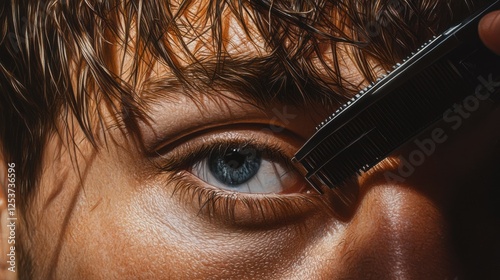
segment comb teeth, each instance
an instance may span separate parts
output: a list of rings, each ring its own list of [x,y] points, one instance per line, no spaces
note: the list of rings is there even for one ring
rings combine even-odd
[[[394,66],[394,70],[378,78],[376,83],[371,83],[319,125],[316,132],[295,155],[293,160],[304,167],[307,180],[319,191],[323,185],[333,188],[341,185],[351,177],[371,168],[399,147],[442,118],[442,114],[456,102],[475,92],[479,76],[492,77],[496,82],[500,76],[500,57],[493,54],[482,45],[477,34],[477,23],[485,13],[500,8],[500,0],[497,0],[487,8],[481,11],[464,22],[447,30],[443,34],[428,41],[409,57]],[[498,87],[492,95],[500,95]]]
[[[410,81],[392,92],[384,99],[366,108],[354,118],[350,119],[347,123],[336,123],[335,115],[330,116],[326,122],[335,126],[335,130],[326,132],[330,135],[321,142],[303,158],[299,160],[309,171],[307,177],[316,177],[324,184],[330,186],[337,186],[353,175],[367,170],[384,158],[392,151],[422,130],[438,119],[448,106],[464,95],[458,94],[468,88],[465,92],[470,93],[472,89],[462,78],[458,73],[448,66],[448,60],[433,65]],[[329,130],[325,123],[319,130]],[[369,89],[363,94],[372,94]],[[346,108],[342,106],[341,113]],[[429,115],[428,112],[435,112]]]
[[[379,77],[378,77],[376,81],[371,83],[362,90],[348,101],[348,102],[344,104],[325,120],[318,125],[315,129],[318,131],[323,127],[337,115],[343,111],[350,105],[355,102],[368,92],[374,87],[389,76],[394,70],[396,70],[402,66],[408,61],[410,61],[415,54],[413,51],[411,56],[410,54],[407,58],[403,59],[402,63],[398,63],[393,66],[393,71],[387,71],[387,73]],[[422,45],[418,50],[422,50],[429,46],[433,41],[437,39],[437,36],[432,36],[434,37]]]

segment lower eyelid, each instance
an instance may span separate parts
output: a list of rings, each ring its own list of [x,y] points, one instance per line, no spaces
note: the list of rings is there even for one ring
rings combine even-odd
[[[324,207],[321,196],[315,193],[307,194],[245,194],[222,190],[218,189],[207,184],[188,172],[180,172],[171,178],[176,186],[173,192],[173,196],[178,198],[180,203],[190,206],[193,212],[199,216],[212,221],[221,222],[227,225],[240,226],[252,226],[277,225],[285,223],[292,223],[297,222],[313,212],[318,211]]]

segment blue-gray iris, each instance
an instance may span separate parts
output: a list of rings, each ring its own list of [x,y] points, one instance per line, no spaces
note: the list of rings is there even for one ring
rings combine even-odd
[[[209,169],[213,176],[221,183],[231,186],[238,186],[250,180],[259,170],[261,163],[261,153],[254,148],[246,147],[241,148],[238,147],[234,148],[230,148],[225,150],[213,152],[208,159],[208,163]]]

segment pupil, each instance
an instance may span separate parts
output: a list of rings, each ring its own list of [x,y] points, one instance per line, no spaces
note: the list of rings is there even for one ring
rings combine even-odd
[[[227,185],[235,187],[240,185],[246,182],[255,176],[259,170],[261,162],[261,154],[257,149],[250,147],[245,147],[243,148],[231,148],[224,151],[215,152],[209,157],[208,161],[209,169],[213,176],[220,182]]]
[[[224,161],[229,167],[234,169],[241,168],[245,162],[246,157],[245,156],[245,155],[239,153],[237,149],[231,149],[233,150],[229,152],[223,157],[224,159]]]

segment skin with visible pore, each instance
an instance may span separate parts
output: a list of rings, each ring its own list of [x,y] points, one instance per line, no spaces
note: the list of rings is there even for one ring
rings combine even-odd
[[[500,132],[497,128],[500,117],[500,108],[491,103],[483,103],[454,131],[446,130],[447,140],[436,146],[436,151],[402,181],[387,182],[383,174],[398,172],[398,164],[418,147],[411,143],[359,179],[352,187],[360,189],[348,215],[342,215],[338,205],[327,205],[335,199],[335,193],[316,194],[298,173],[282,159],[290,158],[313,132],[316,125],[332,112],[318,104],[296,105],[279,102],[263,105],[251,104],[238,93],[225,88],[209,88],[187,97],[186,89],[172,83],[150,97],[145,89],[143,95],[149,119],[138,123],[139,137],[132,136],[116,123],[111,110],[103,109],[106,145],[97,149],[88,142],[82,130],[76,125],[70,133],[53,134],[45,146],[39,184],[26,219],[30,225],[29,239],[25,240],[33,265],[33,274],[36,279],[374,279],[453,279],[467,275],[489,275],[495,272],[494,261],[499,259],[498,242],[489,236],[498,236],[498,216],[486,209],[491,203],[489,194],[499,182]],[[215,146],[226,151],[231,145],[256,147],[262,151],[261,168],[272,166],[254,185],[264,190],[252,193],[223,190],[206,182],[213,171],[203,166],[207,153],[201,153],[202,147]],[[228,20],[229,39],[226,50],[235,58],[248,59],[269,55],[260,38],[249,38],[235,21]],[[495,22],[485,20],[479,31],[486,45],[499,53],[500,15]],[[144,89],[160,87],[151,81],[170,81],[173,76],[169,69],[158,63],[142,82]],[[366,80],[347,57],[340,66],[352,84],[361,84]],[[194,48],[203,48],[207,38],[197,38],[191,42]],[[208,59],[215,56],[207,46],[198,59]],[[135,58],[124,55],[125,60],[116,62],[127,66]],[[484,255],[484,262],[471,259],[473,255]],[[421,135],[419,139],[433,138],[430,131]],[[121,47],[116,53],[126,53]]]

